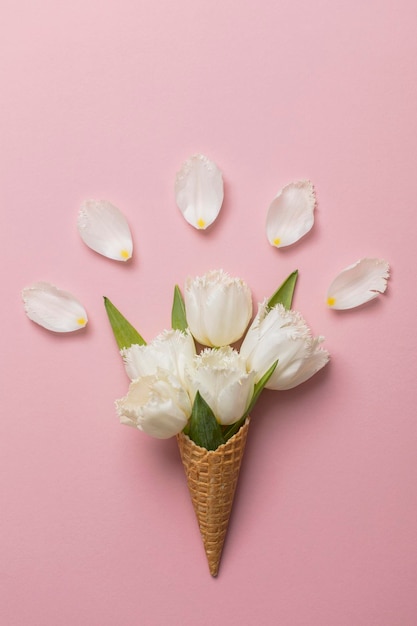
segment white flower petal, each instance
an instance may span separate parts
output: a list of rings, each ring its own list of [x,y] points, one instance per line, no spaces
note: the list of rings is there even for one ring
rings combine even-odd
[[[126,371],[130,379],[134,380],[142,376],[150,375],[154,375],[159,368],[167,371],[174,375],[183,383],[185,379],[185,370],[188,364],[191,363],[195,355],[195,344],[190,332],[182,332],[178,330],[165,330],[160,334],[150,343],[146,345],[140,345],[134,344],[128,348],[120,351],[124,361]]]
[[[177,205],[187,222],[198,229],[205,229],[213,223],[217,217],[221,208],[224,196],[222,174],[218,167],[204,155],[198,154],[188,159],[182,166],[176,177],[175,192]]]
[[[241,279],[232,277],[222,270],[212,270],[202,276],[194,278],[188,278],[185,285],[184,298],[187,321],[192,335],[203,345],[214,347],[224,346],[235,342],[241,338],[249,323],[252,313],[252,298],[250,290],[246,283]]]
[[[219,423],[226,425],[232,424],[240,419],[248,407],[254,391],[255,372],[247,372],[245,359],[229,346],[216,349],[206,349],[195,358],[193,366],[188,369],[188,373],[191,395],[193,399],[198,391],[210,407]]]
[[[120,210],[109,202],[94,200],[88,200],[83,203],[79,212],[77,224],[79,233],[85,244],[92,249],[102,255],[115,260],[122,261],[126,261],[131,258],[133,250],[133,245],[132,238],[129,226],[125,217]]]
[[[49,330],[57,332],[70,332],[84,328],[88,320],[86,310],[79,301],[71,294],[65,291],[59,289],[53,285],[46,282],[37,282],[23,289],[22,295],[26,312],[29,319]]]
[[[274,362],[278,360],[276,368],[266,385],[267,389],[283,390],[290,389],[304,382],[325,366],[329,359],[329,353],[320,347],[324,337],[313,337],[309,328],[301,314],[292,310],[287,310],[280,303],[269,310],[266,301],[260,305],[257,314],[249,329],[241,346],[240,353],[246,360],[248,370],[256,372],[255,382],[258,382]]]
[[[128,394],[120,400],[115,401],[118,414],[122,423],[139,429],[154,437],[161,438],[169,438],[180,432],[185,426],[191,413],[191,402],[188,394],[176,377],[162,370],[158,370],[156,374],[149,376],[144,376],[132,382],[129,387]]]
[[[340,272],[330,285],[327,295],[327,303],[329,307],[340,310],[353,308],[361,305],[375,298],[381,293],[385,292],[389,275],[389,265],[387,261],[375,258],[363,258]]]
[[[284,247],[292,244],[296,242],[310,231],[314,223],[314,210],[316,203],[314,188],[310,181],[298,181],[287,185],[281,190],[271,204],[268,210],[266,224],[266,232],[269,243],[276,247]]]

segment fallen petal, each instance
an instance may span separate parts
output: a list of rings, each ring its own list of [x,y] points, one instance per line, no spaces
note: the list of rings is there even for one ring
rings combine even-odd
[[[298,181],[287,185],[281,190],[271,204],[268,210],[266,224],[266,232],[269,243],[276,247],[284,247],[292,244],[296,242],[310,231],[314,223],[314,210],[316,203],[314,188],[310,181]]]
[[[88,320],[86,310],[78,300],[70,293],[59,289],[53,285],[46,282],[37,282],[23,289],[22,295],[27,316],[34,322],[51,331],[60,332],[71,332],[77,330],[86,326]]]
[[[387,261],[374,258],[364,258],[340,272],[330,285],[327,295],[327,303],[329,307],[340,310],[353,308],[361,305],[377,297],[380,293],[384,293],[386,289],[389,276],[389,265]]]
[[[126,261],[131,258],[133,250],[133,245],[132,238],[129,226],[125,217],[119,209],[107,201],[89,200],[83,203],[79,212],[77,224],[79,233],[85,244],[90,248],[108,258],[120,261]]]
[[[186,221],[197,229],[205,229],[213,223],[219,214],[222,204],[224,195],[222,174],[217,165],[202,154],[197,154],[188,159],[182,166],[176,177],[175,188],[176,202]]]

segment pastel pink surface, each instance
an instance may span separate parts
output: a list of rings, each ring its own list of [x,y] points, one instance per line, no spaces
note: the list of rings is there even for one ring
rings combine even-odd
[[[415,204],[417,69],[416,4],[410,0],[353,2],[318,0],[206,3],[187,0],[151,3],[99,1],[62,3],[3,2],[0,44],[2,97],[0,170],[2,277],[2,417],[0,421],[1,557],[0,622],[8,626],[214,624],[313,626],[411,626],[417,623],[416,595],[416,375]],[[191,276],[220,267],[248,281],[256,302],[269,295],[293,268],[301,271],[295,303],[317,334],[324,334],[333,362],[315,378],[290,392],[266,392],[256,407],[219,578],[210,578],[174,440],[160,442],[118,424],[113,400],[124,395],[128,384],[104,312],[102,296],[108,295],[148,340],[169,325],[173,286]],[[206,232],[197,232],[184,221],[174,202],[174,178],[183,160],[198,151],[217,162],[225,177],[225,203],[217,222]],[[80,202],[90,197],[110,200],[126,214],[134,235],[134,260],[127,265],[104,259],[84,246],[75,229]],[[318,198],[315,228],[298,245],[284,250],[270,248],[264,230],[266,210],[281,186],[302,178],[313,180]],[[36,280],[46,280],[74,293],[86,305],[90,321],[86,330],[72,336],[56,336],[31,323],[23,312],[20,289]],[[337,272],[365,255],[386,258],[393,268],[387,294],[359,310],[337,313],[324,307],[326,289]]]

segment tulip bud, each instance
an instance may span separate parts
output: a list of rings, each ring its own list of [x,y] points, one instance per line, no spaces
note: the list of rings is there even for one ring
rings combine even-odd
[[[257,315],[247,333],[240,350],[240,354],[245,358],[248,369],[256,371],[256,383],[274,362],[278,360],[277,367],[265,386],[269,389],[282,390],[293,388],[310,378],[329,361],[329,353],[318,345],[325,339],[321,336],[313,338],[305,321],[299,313],[291,310],[286,310],[280,303],[269,310],[265,301],[259,308]]]
[[[242,418],[253,397],[255,372],[247,373],[245,361],[237,351],[228,346],[218,349],[206,349],[194,359],[193,367],[188,371],[189,384],[193,398],[198,390],[213,412],[218,422],[224,425],[232,424]]]
[[[178,330],[166,330],[155,338],[152,342],[146,345],[133,344],[130,348],[122,350],[121,353],[124,360],[126,371],[130,379],[134,380],[142,376],[155,374],[158,368],[164,369],[177,377],[183,383],[185,380],[185,370],[188,364],[192,362],[195,354],[195,346],[193,338],[189,332],[184,333]]]
[[[187,321],[192,335],[203,345],[213,347],[219,347],[228,345],[240,339],[245,331],[252,315],[252,305],[251,292],[245,282],[238,278],[232,278],[222,270],[215,270],[207,273],[203,276],[187,280],[184,295]]]
[[[155,375],[141,377],[130,384],[128,393],[123,399],[116,401],[116,408],[122,423],[135,427],[154,437],[162,439],[172,437],[183,430],[191,414],[191,402],[188,394],[176,378],[163,370],[159,370]]]

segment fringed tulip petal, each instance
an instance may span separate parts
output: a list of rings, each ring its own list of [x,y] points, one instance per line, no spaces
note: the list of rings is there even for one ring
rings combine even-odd
[[[109,202],[93,200],[89,200],[83,203],[79,212],[77,225],[80,236],[86,245],[98,253],[106,257],[119,261],[126,261],[132,257],[133,247],[132,237],[129,226],[125,217],[120,210]]]
[[[327,303],[329,307],[340,310],[349,309],[359,306],[377,297],[380,293],[384,293],[386,289],[389,276],[389,264],[384,260],[373,258],[364,258],[340,272],[330,285],[327,295]]]
[[[40,325],[48,330],[62,333],[76,331],[86,326],[88,320],[86,310],[82,305],[73,295],[54,286],[46,282],[37,282],[23,289],[22,295],[26,312],[29,319]]]
[[[300,182],[290,183],[281,190],[271,204],[268,210],[266,224],[266,231],[268,240],[270,244],[278,248],[288,246],[296,242],[310,231],[314,223],[314,211],[316,200],[313,186],[310,181],[298,181]]]
[[[125,366],[126,371],[130,379],[134,380],[142,376],[149,375],[154,375],[158,369],[162,369],[176,376],[181,382],[185,382],[185,371],[188,365],[191,364],[195,355],[195,344],[190,332],[182,332],[178,330],[166,330],[156,337],[150,344],[144,345],[134,344],[128,348],[121,351]]]
[[[245,359],[229,346],[216,349],[206,349],[195,358],[193,365],[188,371],[191,393],[194,398],[198,390],[200,395],[210,407],[219,423],[225,425],[233,424],[243,416],[253,395],[254,387],[255,372],[247,372]]]
[[[205,229],[213,223],[217,217],[221,208],[224,194],[222,174],[218,167],[204,155],[199,154],[193,156],[182,165],[181,170],[177,173],[175,187],[176,202],[186,221],[197,229]]]
[[[158,370],[155,375],[144,376],[130,383],[128,394],[120,400],[116,401],[116,406],[118,414],[122,423],[139,429],[154,437],[163,439],[171,437],[182,431],[190,417],[192,408],[189,396],[176,377],[163,370]]]
[[[304,382],[325,366],[329,359],[329,353],[319,346],[325,338],[319,337],[313,338],[310,330],[300,313],[292,310],[287,310],[283,305],[279,304],[270,309],[265,302],[259,306],[259,310],[246,335],[241,347],[240,353],[246,360],[248,370],[256,372],[255,382],[259,381],[277,359],[278,363],[266,385],[267,389],[283,390],[290,389]]]
[[[221,347],[235,342],[241,338],[249,323],[252,313],[252,299],[250,289],[242,279],[230,277],[224,270],[213,270],[200,277],[187,279],[184,296],[186,316],[191,333],[200,344],[211,347]]]

